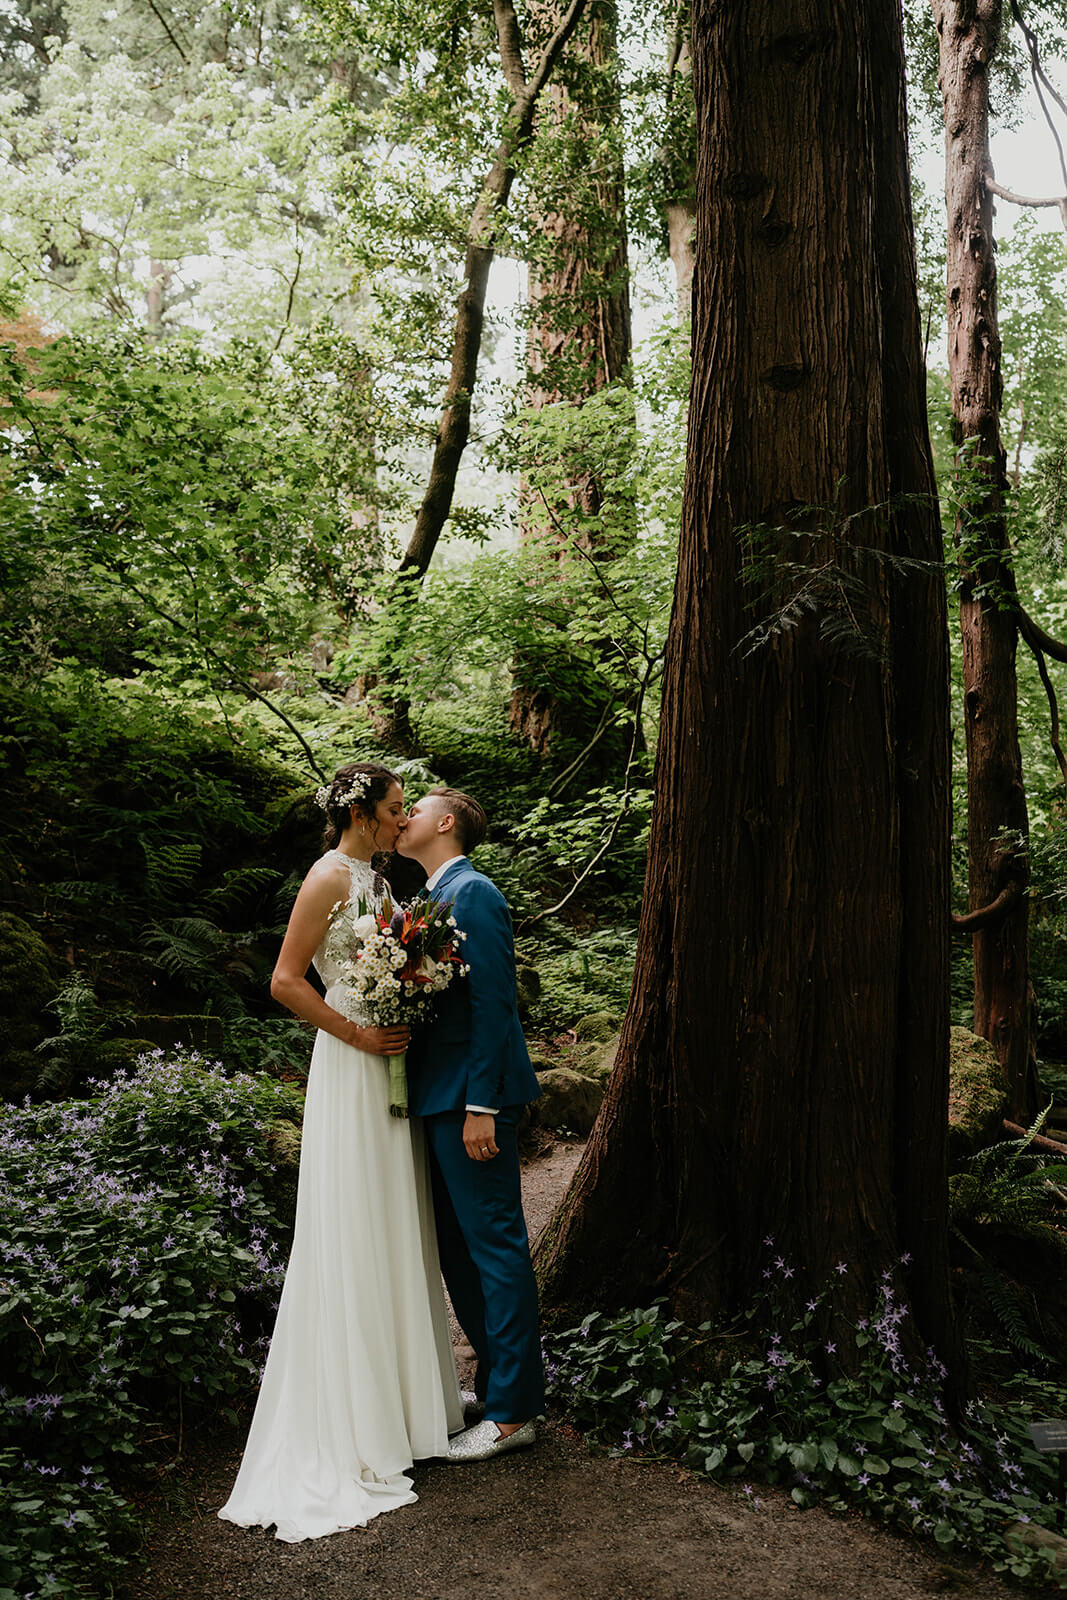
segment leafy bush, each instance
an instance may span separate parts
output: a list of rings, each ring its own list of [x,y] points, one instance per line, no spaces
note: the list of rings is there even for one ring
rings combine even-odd
[[[531,1004],[530,1031],[548,1034],[573,1026],[576,1020],[589,1013],[608,1010],[624,1013],[630,995],[636,945],[636,930],[607,924],[578,933],[553,922],[542,942],[520,937],[517,948],[520,956],[536,969],[541,983],[540,993]]]
[[[1032,919],[1030,931],[1030,960],[1036,1000],[1036,1040],[1039,1054],[1061,1061],[1067,1059],[1067,921],[1061,913],[1054,915],[1044,914]]]
[[[679,1457],[695,1472],[732,1479],[750,1478],[783,1485],[801,1508],[819,1501],[836,1509],[863,1510],[935,1539],[941,1547],[973,1551],[1018,1576],[1047,1576],[1047,1560],[1036,1552],[1016,1553],[1004,1544],[1005,1527],[1013,1521],[1056,1522],[1054,1468],[1032,1448],[1026,1415],[1067,1402],[1063,1386],[1030,1384],[1018,1405],[1001,1408],[976,1400],[956,1433],[949,1426],[940,1393],[944,1370],[931,1352],[921,1369],[904,1356],[907,1312],[887,1271],[874,1311],[852,1330],[856,1363],[854,1374],[835,1371],[836,1342],[825,1335],[833,1293],[812,1296],[801,1315],[790,1314],[776,1289],[793,1270],[778,1256],[764,1297],[731,1329],[690,1328],[666,1316],[662,1303],[612,1317],[596,1314],[545,1343],[549,1391],[585,1431],[620,1452]],[[716,1377],[695,1376],[719,1365]],[[778,1324],[768,1339],[758,1332]]]
[[[0,1452],[17,1466],[13,1506],[17,1538],[0,1544],[0,1583],[19,1593],[99,1593],[92,1583],[108,1578],[130,1525],[119,1498],[124,1463],[144,1458],[146,1423],[175,1413],[180,1402],[215,1404],[252,1388],[284,1271],[282,1252],[288,1221],[275,1197],[268,1132],[274,1122],[297,1115],[292,1093],[268,1078],[226,1077],[187,1051],[165,1058],[160,1050],[83,1101],[4,1110],[0,1122],[0,1218],[9,1249],[0,1280],[0,1362],[7,1377],[0,1395]]]
[[[975,1153],[949,1180],[951,1229],[957,1253],[978,1278],[984,1315],[994,1319],[1013,1351],[1027,1361],[1054,1365],[1058,1358],[1049,1346],[1059,1342],[1049,1336],[1055,1325],[1054,1293],[1050,1292],[1044,1311],[1045,1330],[1035,1327],[1026,1305],[997,1258],[1006,1252],[1011,1266],[1016,1268],[1021,1248],[1035,1248],[1049,1266],[1053,1283],[1062,1280],[1067,1261],[1067,1146],[1062,1161],[1033,1148],[1033,1141],[1045,1122],[1045,1112],[1040,1113],[1023,1139],[999,1142]]]

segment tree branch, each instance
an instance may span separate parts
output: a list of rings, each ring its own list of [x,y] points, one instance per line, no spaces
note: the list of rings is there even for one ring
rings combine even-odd
[[[1005,919],[1024,897],[1026,892],[1018,880],[1012,879],[989,905],[961,915],[952,914],[951,921],[952,931],[961,935],[970,934],[998,923]]]
[[[668,106],[673,96],[674,78],[680,66],[683,54],[687,52],[689,13],[689,0],[679,0],[671,33],[666,68],[667,79],[665,96]]]
[[[420,578],[425,574],[451,509],[459,467],[469,437],[472,396],[477,377],[488,276],[495,253],[495,214],[506,206],[515,175],[515,157],[531,135],[537,100],[585,7],[586,0],[572,0],[564,18],[543,51],[531,80],[513,91],[513,107],[472,215],[455,326],[452,361],[427,487],[400,570]],[[511,0],[494,0],[494,9],[504,29],[500,39],[504,73],[511,84],[515,63],[508,58],[516,43],[501,8]]]
[[[558,28],[546,45],[528,87],[527,93],[535,99],[544,87],[554,68],[556,61],[575,29],[585,7],[585,0],[572,0]]]
[[[1065,190],[1067,190],[1067,164],[1062,143],[1048,107],[1043,90],[1047,90],[1063,114],[1067,115],[1067,104],[1057,91],[1041,65],[1036,34],[1024,20],[1018,0],[1010,0],[1012,14],[1024,35],[1030,59],[1031,75],[1040,106],[1057,148]]]
[[[1054,197],[1039,198],[1020,195],[998,183],[987,173],[982,180],[988,192],[1018,206],[1033,208],[1047,208],[1055,206],[1059,209],[1062,223],[1067,231],[1067,195]]]
[[[150,8],[163,28],[167,37],[179,55],[184,65],[188,65],[188,56],[181,46],[161,10],[154,0],[148,0]]]
[[[1004,1117],[1003,1122],[1004,1129],[1018,1138],[1029,1139],[1030,1144],[1044,1150],[1053,1152],[1062,1158],[1067,1157],[1067,1146],[1057,1141],[1040,1134],[1029,1135],[1027,1130],[1020,1125]]]
[[[1067,663],[1067,646],[1048,634],[1020,605],[1017,610],[1019,632],[1031,649],[1037,649],[1058,662]]]
[[[193,637],[204,655],[220,667],[230,688],[262,704],[286,726],[296,739],[303,750],[309,765],[317,777],[324,781],[326,777],[305,737],[284,711],[267,696],[239,677],[220,654],[205,642],[196,630],[183,623],[165,608],[152,596],[133,583],[126,572],[120,577],[116,574],[113,580],[132,591],[152,610],[180,633]]]
[[[1059,737],[1060,727],[1057,696],[1047,666],[1044,652],[1031,639],[1025,638],[1035,658],[1049,704],[1050,712],[1050,741],[1064,780],[1067,785],[1067,761]]]
[[[626,767],[620,808],[602,844],[577,877],[567,893],[556,904],[526,918],[517,926],[516,933],[560,911],[573,897],[583,882],[611,847],[629,809],[632,796],[631,776],[636,755],[645,687],[642,683],[634,712],[633,733]]]
[[[494,19],[496,23],[500,56],[505,78],[517,99],[526,89],[526,77],[523,56],[523,41],[512,0],[493,0]]]
[[[580,753],[549,786],[546,797],[550,800],[556,798],[562,790],[584,763],[607,729],[609,717],[616,705],[615,699],[611,698],[606,702],[594,734],[586,746]]]

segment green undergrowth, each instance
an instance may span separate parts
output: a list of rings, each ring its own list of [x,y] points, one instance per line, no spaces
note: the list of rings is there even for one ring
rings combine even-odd
[[[274,1171],[275,1130],[299,1115],[293,1092],[266,1077],[226,1076],[191,1052],[157,1052],[81,1101],[0,1109],[0,1225],[7,1245],[0,1275],[0,1468],[8,1522],[0,1531],[0,1600],[42,1596],[100,1597],[110,1592],[137,1534],[124,1491],[175,1449],[180,1417],[207,1416],[253,1392],[282,1280],[292,1192]]]
[[[1050,1560],[1043,1552],[1008,1546],[1004,1536],[1013,1522],[1058,1527],[1055,1467],[1034,1449],[1027,1427],[1030,1417],[1065,1414],[1067,1380],[1031,1378],[993,1399],[972,1399],[958,1428],[950,1425],[942,1397],[943,1368],[932,1351],[919,1368],[905,1357],[907,1312],[897,1288],[898,1271],[885,1273],[872,1313],[851,1328],[855,1367],[846,1374],[837,1369],[838,1347],[823,1331],[833,1320],[833,1288],[812,1296],[799,1316],[787,1310],[785,1274],[793,1273],[779,1255],[764,1294],[732,1327],[688,1326],[670,1317],[663,1302],[617,1315],[591,1314],[575,1327],[544,1341],[549,1392],[581,1431],[616,1454],[680,1460],[698,1474],[737,1484],[752,1501],[759,1483],[781,1485],[801,1509],[818,1503],[835,1510],[861,1511],[935,1542],[941,1550],[972,1553],[1019,1580],[1049,1582]]]

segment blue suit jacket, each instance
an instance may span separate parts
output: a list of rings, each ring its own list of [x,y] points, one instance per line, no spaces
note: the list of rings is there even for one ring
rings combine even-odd
[[[434,900],[451,901],[457,926],[468,935],[463,945],[464,960],[470,967],[469,977],[456,977],[437,1000],[432,1019],[417,1028],[408,1051],[409,1106],[412,1114],[423,1116],[462,1109],[468,1104],[502,1107],[523,1104],[540,1094],[518,1018],[513,930],[506,901],[494,884],[463,857],[451,864],[431,893]]]

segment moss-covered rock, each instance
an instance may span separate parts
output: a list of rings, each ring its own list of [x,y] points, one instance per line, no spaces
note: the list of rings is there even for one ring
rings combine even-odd
[[[219,1016],[208,1014],[159,1014],[145,1013],[132,1016],[128,1024],[131,1035],[137,1035],[138,1054],[145,1049],[187,1047],[206,1052],[218,1052],[224,1043],[223,1022]]]
[[[279,1213],[291,1227],[295,1219],[296,1198],[302,1137],[302,1128],[295,1123],[283,1118],[273,1122],[268,1131],[268,1146],[275,1169],[272,1185]]]
[[[581,1062],[580,1071],[605,1085],[614,1068],[621,1034],[616,1032],[594,1048]]]
[[[542,986],[540,976],[536,968],[527,963],[520,962],[517,967],[516,978],[517,1002],[520,1021],[524,1023],[528,1021],[535,1001],[540,995]]]
[[[1016,1522],[1009,1525],[1005,1533],[1005,1541],[1011,1549],[1021,1552],[1032,1550],[1045,1554],[1048,1560],[1051,1574],[1061,1588],[1067,1579],[1067,1537],[1041,1526],[1031,1523]]]
[[[0,1035],[0,1095],[9,1100],[19,1100],[34,1087],[43,1062],[35,1049],[49,1031],[45,1009],[56,993],[56,984],[50,955],[43,941],[28,923],[12,913],[0,913],[0,1015],[5,1020]]]
[[[589,1014],[579,1019],[575,1025],[574,1032],[577,1039],[582,1042],[605,1043],[618,1035],[622,1019],[614,1012],[603,1011]]]
[[[557,1066],[537,1074],[542,1094],[531,1106],[531,1120],[537,1126],[568,1131],[584,1137],[590,1132],[604,1098],[604,1084],[570,1068]]]
[[[105,1040],[101,1043],[98,1049],[95,1075],[106,1078],[117,1072],[132,1069],[142,1055],[149,1054],[157,1048],[151,1039],[122,1037]]]
[[[993,1048],[988,1041],[962,1027],[951,1027],[950,1038],[949,1148],[951,1158],[960,1159],[1004,1136],[1003,1119],[1009,1107],[1002,1071]]]

